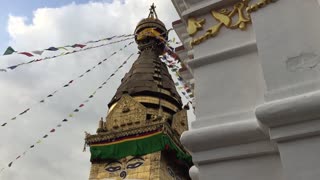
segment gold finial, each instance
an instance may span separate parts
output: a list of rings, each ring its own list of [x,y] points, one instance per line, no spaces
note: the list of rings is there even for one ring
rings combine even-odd
[[[154,18],[158,19],[155,9],[157,7],[153,4],[155,3],[153,3],[150,8],[149,10],[150,10],[148,17],[149,18],[153,18],[154,20]]]

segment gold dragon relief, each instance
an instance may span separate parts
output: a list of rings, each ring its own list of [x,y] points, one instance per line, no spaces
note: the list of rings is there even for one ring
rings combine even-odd
[[[211,15],[218,23],[206,29],[205,33],[197,38],[193,38],[190,42],[190,46],[192,47],[195,45],[197,45],[210,38],[217,36],[217,35],[222,27],[225,27],[229,29],[236,29],[245,30],[248,24],[251,23],[251,19],[250,14],[262,8],[271,3],[272,3],[278,0],[261,0],[256,3],[249,4],[251,0],[242,0],[234,4],[232,8],[223,8],[219,10],[211,10]],[[203,30],[203,27],[207,19],[201,18],[197,19],[193,17],[189,17],[187,24],[187,31],[190,36],[194,36],[197,32]]]

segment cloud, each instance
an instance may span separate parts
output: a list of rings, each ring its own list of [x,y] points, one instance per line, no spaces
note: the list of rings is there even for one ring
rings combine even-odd
[[[64,89],[42,106],[37,103],[42,98],[52,92],[114,52],[126,44],[120,43],[108,46],[29,65],[18,68],[14,71],[1,74],[0,79],[1,92],[0,97],[0,112],[1,122],[5,121],[28,107],[32,107],[32,110],[17,120],[9,123],[7,127],[0,129],[0,136],[3,140],[0,144],[0,169],[5,166],[46,133],[60,121],[64,118],[101,84],[123,61],[131,52],[137,52],[136,46],[132,45],[120,54],[115,56],[86,76],[76,82],[70,87]],[[79,43],[116,35],[133,33],[136,24],[143,18],[147,17],[149,7],[152,2],[148,0],[127,0],[129,1],[97,2],[89,2],[85,4],[78,4],[74,3],[58,8],[41,8],[34,10],[31,22],[25,17],[16,16],[12,14],[8,16],[8,25],[7,29],[10,36],[10,45],[19,51],[43,49],[48,47]],[[53,180],[88,179],[90,168],[90,152],[82,152],[84,140],[84,131],[95,132],[100,117],[105,117],[107,110],[107,105],[120,83],[121,79],[131,66],[135,57],[108,83],[106,87],[97,93],[95,98],[71,121],[65,124],[38,146],[28,152],[26,156],[15,162],[11,167],[0,174],[0,178],[6,180],[20,180],[24,179],[43,180]],[[170,0],[155,0],[158,16],[166,24],[168,29],[171,28],[171,22],[179,18]],[[22,55],[13,55],[11,56],[1,56],[1,67],[30,60]]]

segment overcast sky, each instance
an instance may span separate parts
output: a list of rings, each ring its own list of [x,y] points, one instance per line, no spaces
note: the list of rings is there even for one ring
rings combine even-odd
[[[0,169],[7,166],[9,162],[13,160],[63,119],[95,90],[123,61],[129,54],[137,52],[136,45],[131,46],[79,80],[74,82],[69,88],[65,88],[44,104],[37,103],[42,98],[77,76],[127,43],[118,44],[104,47],[20,67],[15,70],[0,74],[0,109],[0,120],[1,124],[28,107],[32,108],[30,112],[11,122],[5,127],[0,127]],[[47,48],[51,46],[58,46],[95,40],[113,35],[128,34],[132,33],[138,21],[147,16],[149,7],[154,1],[157,7],[158,17],[166,24],[167,28],[171,28],[171,22],[179,19],[177,14],[170,0],[149,0],[107,1],[73,2],[68,0],[58,1],[19,1],[14,0],[8,2],[1,6],[5,11],[0,8],[1,16],[0,23],[2,28],[0,37],[5,44],[1,44],[1,49],[9,45],[19,51],[28,51]],[[1,180],[83,180],[88,179],[90,167],[90,152],[81,152],[84,144],[84,130],[94,134],[101,116],[106,117],[107,105],[119,85],[120,80],[129,69],[137,55],[132,60],[111,79],[105,87],[96,94],[95,98],[87,104],[70,122],[66,123],[54,133],[20,159],[13,164],[11,168],[6,168],[0,175]],[[22,55],[12,55],[10,56],[0,56],[0,68],[17,63],[28,61],[33,59]],[[43,56],[50,55],[44,52]]]

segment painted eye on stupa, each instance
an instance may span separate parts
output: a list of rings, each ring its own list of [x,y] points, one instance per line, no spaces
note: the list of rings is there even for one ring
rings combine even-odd
[[[122,165],[121,162],[117,161],[113,161],[109,163],[105,166],[105,170],[109,172],[116,172],[122,169]]]
[[[110,167],[106,167],[105,170],[109,172],[115,172],[121,170],[121,166],[117,166],[113,167],[114,166],[108,166]]]
[[[138,162],[130,164],[127,165],[127,169],[133,169],[137,168],[143,164],[143,162]]]
[[[128,160],[126,168],[129,169],[134,169],[140,167],[142,164],[143,166],[144,160],[144,159],[140,157],[135,157],[133,158],[129,160]]]

